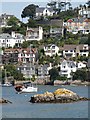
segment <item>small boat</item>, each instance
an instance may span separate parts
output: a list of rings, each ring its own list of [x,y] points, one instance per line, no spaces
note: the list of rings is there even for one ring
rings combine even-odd
[[[29,86],[21,85],[17,85],[16,84],[15,89],[17,92],[26,93],[37,92],[38,90],[38,88],[33,86]]]
[[[17,92],[21,92],[22,90],[22,85],[17,85],[16,84],[15,89]]]
[[[13,85],[10,83],[6,83],[1,85],[3,87],[11,87]]]

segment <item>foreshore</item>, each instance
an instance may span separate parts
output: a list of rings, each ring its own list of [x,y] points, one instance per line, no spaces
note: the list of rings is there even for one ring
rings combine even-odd
[[[53,85],[85,85],[85,86],[90,86],[90,82],[89,81],[84,81],[83,83],[81,80],[74,80],[74,81],[60,81],[60,80],[56,80],[54,81]],[[35,82],[32,82],[33,84],[37,84],[37,85],[47,85],[48,84],[48,82],[46,84],[44,80],[40,80],[36,83],[36,81]],[[27,83],[27,82],[31,82],[27,80],[27,81],[15,81],[15,86],[16,84],[22,84],[26,82]],[[49,83],[50,83],[50,82]]]

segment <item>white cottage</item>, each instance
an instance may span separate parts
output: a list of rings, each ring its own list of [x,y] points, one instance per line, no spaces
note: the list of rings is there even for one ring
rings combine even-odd
[[[41,7],[39,8],[38,6],[36,9],[36,16],[37,18],[41,16],[45,16],[43,17],[48,16],[53,16],[54,12],[55,13],[53,9],[51,8],[49,8],[45,7],[47,8]]]
[[[58,54],[59,54],[59,47],[54,44],[49,44],[51,45],[44,46],[45,55],[48,56],[52,56]]]
[[[72,61],[68,61],[64,60],[61,64],[60,67],[60,75],[64,76],[68,78],[69,78],[73,77],[71,76],[71,72],[76,72],[77,68],[76,69],[76,64]]]
[[[64,77],[71,78],[72,76],[72,72],[76,72],[77,69],[85,68],[86,66],[87,65],[82,62],[75,63],[77,62],[74,61],[69,61],[65,60],[61,63],[60,68],[60,73],[58,73],[62,76],[66,76]]]
[[[11,47],[13,47],[15,44],[15,39],[13,39],[11,35],[7,33],[2,33],[4,34],[0,34],[0,42],[1,46],[6,48]]]

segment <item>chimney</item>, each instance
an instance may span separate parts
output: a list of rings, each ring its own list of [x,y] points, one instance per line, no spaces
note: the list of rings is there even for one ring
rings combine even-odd
[[[12,38],[15,38],[15,31],[12,31],[11,34]]]

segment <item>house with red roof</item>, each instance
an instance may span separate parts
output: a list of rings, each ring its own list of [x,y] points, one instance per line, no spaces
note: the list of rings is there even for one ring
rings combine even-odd
[[[77,34],[79,32],[83,33],[81,34],[86,34],[90,33],[90,19],[88,18],[78,18],[80,17],[76,18],[68,19],[66,24],[67,26],[67,31],[74,33],[72,34]]]

